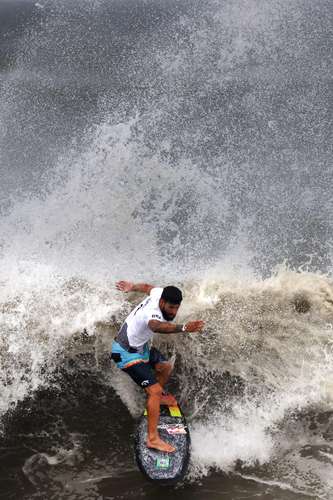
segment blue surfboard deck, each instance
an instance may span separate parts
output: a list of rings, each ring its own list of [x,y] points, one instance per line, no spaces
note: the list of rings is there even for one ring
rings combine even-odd
[[[138,466],[142,473],[150,480],[164,485],[173,484],[183,479],[187,471],[190,457],[190,436],[185,417],[178,406],[169,406],[162,405],[161,408],[158,430],[161,438],[169,443],[176,448],[175,452],[169,453],[147,448],[146,444],[147,438],[147,409],[144,414],[140,419],[137,426],[135,438],[135,455]]]

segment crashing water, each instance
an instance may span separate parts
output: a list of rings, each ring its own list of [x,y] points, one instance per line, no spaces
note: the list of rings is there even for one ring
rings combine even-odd
[[[262,481],[278,481],[292,490],[327,497],[331,492],[330,471],[332,456],[333,346],[332,335],[333,313],[333,285],[326,277],[308,273],[298,273],[281,269],[270,279],[245,283],[210,279],[183,284],[186,302],[182,308],[181,320],[196,316],[205,319],[207,327],[203,333],[184,336],[161,337],[154,341],[165,353],[176,354],[176,391],[190,419],[192,434],[192,461],[188,479],[196,480],[215,470],[251,475]],[[113,389],[134,417],[139,415],[143,405],[142,394],[125,375],[105,362],[113,334],[134,303],[126,303],[121,293],[111,288],[79,280],[63,282],[53,286],[35,286],[19,298],[3,303],[2,340],[6,339],[1,352],[2,377],[7,379],[2,392],[1,405],[3,410],[43,386],[55,391],[62,387],[62,398],[65,391],[55,374],[60,369],[73,371],[78,377],[82,367],[69,364],[69,359],[90,356],[83,363],[83,369],[91,370],[91,377],[98,375],[100,384]],[[65,462],[64,453],[75,453],[75,448],[44,455],[51,465]],[[80,334],[87,326],[87,336]]]

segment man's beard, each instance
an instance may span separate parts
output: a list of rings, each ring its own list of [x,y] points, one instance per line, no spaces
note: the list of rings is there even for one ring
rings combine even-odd
[[[163,310],[161,310],[163,317],[166,321],[172,321],[175,317],[175,315],[174,315],[169,314]]]

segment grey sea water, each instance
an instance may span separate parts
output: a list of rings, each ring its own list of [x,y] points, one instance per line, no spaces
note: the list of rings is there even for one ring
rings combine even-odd
[[[254,498],[283,499],[333,498],[333,292],[332,269],[332,4],[328,1],[244,1],[70,0],[0,0],[0,330],[0,498],[95,499],[166,498],[231,499]],[[192,460],[186,481],[171,490],[147,483],[135,466],[132,447],[136,418],[145,406],[141,392],[109,363],[108,351],[117,328],[140,297],[119,294],[113,284],[118,278],[181,286],[185,297],[178,319],[203,318],[207,327],[201,335],[158,337],[153,342],[176,361],[171,386],[188,417],[192,439]]]

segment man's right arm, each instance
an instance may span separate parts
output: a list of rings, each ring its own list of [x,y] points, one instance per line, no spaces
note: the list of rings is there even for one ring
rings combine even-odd
[[[150,292],[154,287],[155,286],[143,283],[141,283],[135,284],[131,282],[127,281],[120,281],[116,283],[116,288],[121,291],[126,292],[130,292],[130,291],[146,293],[149,296]]]

